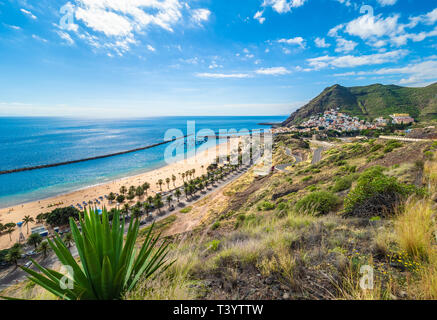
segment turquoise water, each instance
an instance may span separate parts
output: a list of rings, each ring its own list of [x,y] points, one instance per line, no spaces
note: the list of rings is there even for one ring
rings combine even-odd
[[[263,122],[280,122],[285,120],[286,116],[263,117],[169,117],[128,120],[92,120],[56,118],[0,118],[0,171],[12,169],[81,159],[133,149],[164,141],[164,134],[170,128],[180,129],[185,135],[187,132],[187,121],[195,121],[196,132],[203,129],[210,129],[216,132],[221,129],[229,130],[254,129],[267,128],[257,124]],[[157,147],[128,154],[62,166],[2,175],[0,175],[0,208],[45,198],[73,191],[84,187],[109,181],[126,176],[142,173],[166,165],[164,158],[164,151],[167,145]]]

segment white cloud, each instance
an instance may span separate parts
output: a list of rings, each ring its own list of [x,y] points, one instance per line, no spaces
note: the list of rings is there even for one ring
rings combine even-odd
[[[353,41],[347,40],[343,38],[340,37],[336,39],[337,43],[337,48],[334,50],[337,52],[342,52],[347,53],[354,50],[358,43],[357,43]]]
[[[203,22],[208,21],[211,14],[211,13],[209,10],[205,9],[195,9],[197,10],[193,10],[191,18],[193,22],[197,24],[198,25],[202,25]]]
[[[407,55],[409,51],[403,50],[397,50],[389,52],[367,55],[356,56],[350,55],[336,57],[328,56],[328,55],[315,58],[308,59],[307,61],[310,67],[312,67],[314,70],[318,70],[329,67],[334,68],[342,68],[355,67],[367,65],[374,65],[386,63],[395,61]]]
[[[351,72],[339,74],[336,74],[336,76],[352,76],[375,75],[381,75],[385,76],[389,75],[396,76],[405,76],[399,82],[399,84],[406,85],[419,85],[421,86],[437,80],[437,57],[433,56],[424,61],[413,63],[403,67],[389,68],[385,68],[369,71]]]
[[[259,69],[255,71],[257,74],[268,75],[283,75],[291,73],[289,70],[283,67],[274,67],[270,68],[265,68]]]
[[[253,18],[259,21],[260,24],[263,24],[264,23],[266,19],[262,16],[264,12],[265,11],[257,11],[254,16]]]
[[[293,45],[297,45],[301,47],[301,48],[305,48],[306,42],[305,44],[305,40],[301,37],[294,37],[296,38],[285,39],[281,39],[276,42],[281,43],[283,43]]]
[[[46,43],[49,41],[45,39],[34,34],[32,34],[32,38],[39,41]]]
[[[21,8],[20,11],[31,18],[31,19],[36,20],[37,18],[32,12],[23,8]]]
[[[348,7],[352,5],[351,1],[349,0],[337,0],[338,2],[347,6]]]
[[[59,36],[62,39],[69,45],[73,45],[75,42],[74,41],[68,33],[61,31],[56,31],[56,32]]]
[[[314,42],[315,42],[316,46],[320,48],[326,48],[330,47],[330,44],[326,43],[325,39],[323,38],[316,38]]]
[[[383,6],[390,6],[396,4],[397,0],[377,0],[380,5]]]
[[[267,7],[269,6],[273,8],[273,10],[279,13],[285,13],[290,12],[292,8],[296,8],[301,6],[305,4],[306,0],[264,0],[262,7]]]
[[[169,32],[173,32],[175,27],[185,21],[190,21],[196,25],[200,25],[209,19],[211,12],[204,8],[193,9],[181,0],[134,0],[130,1],[112,0],[75,0],[74,5],[71,5],[77,25],[72,31],[77,32],[79,38],[88,41],[89,44],[97,48],[104,48],[113,50],[120,55],[129,50],[131,45],[137,44],[136,35],[149,32],[152,27],[164,29]]]
[[[6,26],[12,29],[17,30],[21,30],[21,27],[14,25],[9,25],[5,24]]]
[[[251,77],[251,75],[246,73],[236,73],[232,74],[214,73],[197,73],[196,75],[197,77],[206,78],[220,79],[233,78],[241,79],[242,78],[247,78]]]
[[[328,33],[329,36],[334,37],[339,37],[339,32],[342,31],[350,35],[358,37],[365,41],[370,45],[378,48],[384,46],[389,43],[395,46],[402,46],[407,44],[408,40],[418,42],[430,37],[436,36],[435,30],[429,31],[423,31],[419,33],[409,33],[407,30],[415,27],[419,24],[432,25],[437,22],[437,9],[432,10],[434,11],[418,16],[409,18],[409,23],[399,23],[400,16],[399,14],[395,14],[388,17],[383,17],[382,14],[377,15],[367,14],[361,16],[345,24],[341,24],[331,29]]]
[[[123,16],[107,10],[100,8],[78,8],[76,12],[76,18],[83,21],[87,27],[96,31],[104,33],[107,36],[117,36],[124,37],[129,36],[134,28],[134,26],[129,19]]]
[[[147,44],[147,49],[152,52],[155,52],[156,50],[154,47],[149,44],[148,46]]]

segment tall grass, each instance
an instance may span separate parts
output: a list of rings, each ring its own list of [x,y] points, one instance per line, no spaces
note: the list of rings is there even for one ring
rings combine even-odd
[[[409,199],[395,221],[395,235],[396,233],[398,243],[401,249],[417,260],[422,261],[429,261],[430,258],[435,250],[433,247],[434,233],[435,229],[433,204],[431,200],[427,199],[420,200],[414,199]]]
[[[408,290],[410,295],[418,299],[437,299],[437,212],[435,204],[430,198],[420,200],[414,199],[408,201],[404,209],[398,216],[395,223],[395,229],[398,245],[420,263],[419,267],[415,274],[409,282]],[[424,181],[426,182],[429,193],[432,194],[437,191],[437,160],[435,156],[424,164]]]

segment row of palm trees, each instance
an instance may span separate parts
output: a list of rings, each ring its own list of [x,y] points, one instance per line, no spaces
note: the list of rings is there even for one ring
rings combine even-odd
[[[188,201],[189,200],[193,199],[199,191],[201,192],[218,181],[222,180],[232,173],[239,169],[242,164],[241,160],[238,165],[226,164],[222,166],[218,166],[217,164],[212,164],[207,167],[207,173],[195,178],[187,179],[182,187],[176,188],[172,194],[170,194],[164,198],[160,193],[156,193],[155,196],[148,196],[145,202],[138,201],[135,205],[131,206],[126,202],[121,209],[123,216],[130,216],[135,218],[140,217],[144,214],[148,217],[150,217],[151,212],[156,209],[161,214],[161,209],[167,204],[170,211],[176,199],[179,204],[183,193]],[[190,170],[193,177],[195,171]],[[115,212],[115,208],[110,211]]]

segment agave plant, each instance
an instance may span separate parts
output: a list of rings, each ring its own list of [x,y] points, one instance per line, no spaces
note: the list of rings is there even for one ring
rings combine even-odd
[[[144,242],[137,255],[135,245],[139,229],[139,219],[131,220],[124,242],[125,228],[125,220],[120,221],[120,213],[116,211],[111,225],[108,218],[107,209],[103,210],[101,218],[96,210],[89,209],[79,216],[80,231],[74,220],[70,218],[70,225],[75,243],[80,257],[81,265],[78,264],[60,237],[56,236],[53,241],[48,240],[51,247],[63,265],[71,267],[73,272],[71,279],[73,283],[72,288],[63,289],[60,284],[65,275],[53,270],[46,269],[33,260],[34,265],[42,272],[38,273],[25,267],[21,268],[30,275],[29,279],[62,299],[71,300],[81,299],[86,300],[105,300],[120,299],[123,293],[132,290],[140,279],[147,279],[158,271],[162,271],[170,266],[174,262],[169,262],[166,258],[168,251],[168,242],[163,241],[161,245],[157,246],[160,236],[153,236],[152,232],[153,226],[148,231]]]

